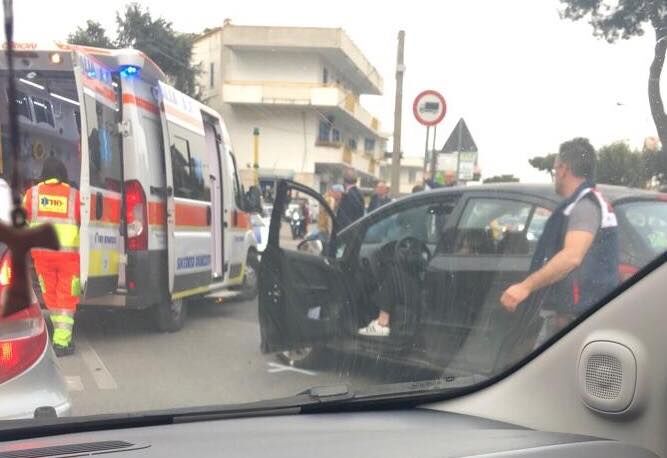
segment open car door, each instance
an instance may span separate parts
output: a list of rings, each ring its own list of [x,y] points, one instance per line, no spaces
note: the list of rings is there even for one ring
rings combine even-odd
[[[94,298],[114,293],[119,286],[119,280],[122,276],[120,259],[125,250],[121,232],[121,202],[123,179],[122,136],[118,128],[121,121],[120,88],[111,71],[93,56],[76,50],[74,70],[80,102],[81,140],[81,163],[80,186],[81,208],[80,245],[81,282],[84,298]]]
[[[277,186],[275,202],[272,213],[267,247],[262,255],[259,272],[259,317],[261,332],[261,349],[265,353],[296,349],[332,340],[343,328],[340,318],[342,309],[350,300],[347,283],[335,258],[337,226],[333,212],[319,193],[303,185],[282,179]],[[297,249],[297,241],[293,240],[286,225],[281,229],[281,221],[290,198],[295,196],[317,200],[320,206],[320,212],[327,212],[331,220],[331,232],[321,254]]]

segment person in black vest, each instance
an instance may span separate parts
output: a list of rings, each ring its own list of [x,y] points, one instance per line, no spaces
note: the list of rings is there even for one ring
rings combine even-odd
[[[586,138],[576,138],[562,144],[554,164],[554,180],[556,192],[565,199],[552,213],[539,240],[533,257],[529,276],[521,282],[513,285],[503,292],[500,301],[506,310],[513,312],[524,303],[535,311],[550,310],[556,313],[556,328],[561,328],[575,317],[589,309],[617,286],[620,280],[618,272],[619,254],[617,220],[612,208],[595,188],[594,184],[596,160],[595,150]]]
[[[341,199],[337,212],[336,218],[340,230],[364,216],[364,202],[363,197],[357,186],[357,176],[353,170],[349,169],[344,172],[344,179],[345,191]]]

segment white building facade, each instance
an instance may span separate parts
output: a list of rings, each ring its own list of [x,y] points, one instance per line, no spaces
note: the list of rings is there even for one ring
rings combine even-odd
[[[348,166],[358,171],[363,186],[371,186],[379,174],[379,164],[385,149],[386,137],[381,131],[378,119],[363,108],[359,102],[360,94],[381,95],[384,80],[342,29],[238,26],[227,24],[201,36],[194,44],[193,59],[203,69],[198,79],[201,100],[223,114],[228,127],[244,182],[249,184],[253,179],[253,130],[259,128],[259,173],[263,186],[277,178],[290,178],[322,191],[332,184],[341,182],[342,172]]]

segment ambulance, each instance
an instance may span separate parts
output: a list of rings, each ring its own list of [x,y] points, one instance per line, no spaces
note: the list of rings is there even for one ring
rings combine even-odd
[[[7,92],[8,70],[5,56],[0,57],[0,127],[2,134],[0,157],[0,175],[9,180],[13,165],[8,136],[8,104],[15,103],[20,123],[20,169],[25,189],[39,181],[45,157],[56,156],[67,165],[69,183],[81,190],[80,254],[82,294],[80,307],[105,307],[152,310],[157,328],[162,331],[176,331],[183,326],[188,306],[193,300],[223,290],[235,289],[242,295],[253,298],[256,293],[256,243],[250,222],[250,212],[261,210],[256,188],[245,193],[240,183],[230,138],[223,119],[217,112],[170,86],[167,77],[151,59],[137,50],[106,50],[58,43],[48,49],[28,44],[18,44],[14,60],[17,96],[11,101]]]

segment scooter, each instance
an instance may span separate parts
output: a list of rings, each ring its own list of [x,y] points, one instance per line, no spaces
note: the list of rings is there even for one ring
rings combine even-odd
[[[291,216],[290,223],[291,230],[292,234],[292,237],[294,240],[305,237],[305,230],[306,224],[305,219],[301,213],[297,211],[293,211]]]

